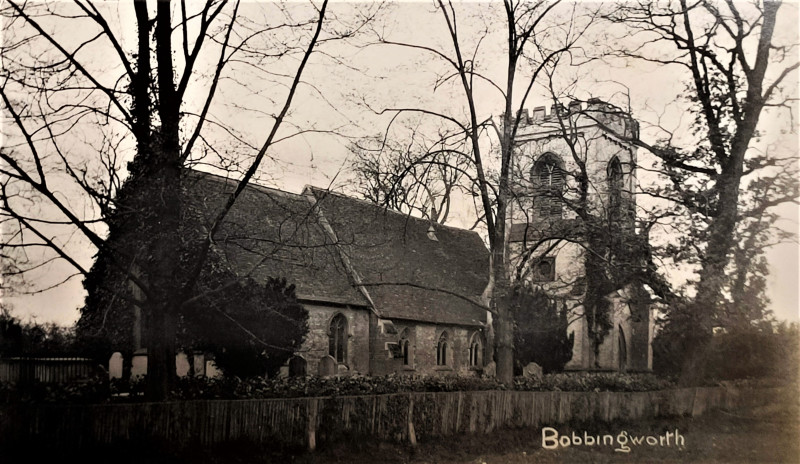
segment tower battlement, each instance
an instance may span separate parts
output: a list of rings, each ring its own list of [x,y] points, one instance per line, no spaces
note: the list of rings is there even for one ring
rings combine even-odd
[[[597,126],[611,134],[627,139],[636,139],[639,134],[639,127],[637,121],[633,119],[629,112],[617,106],[597,98],[591,98],[587,101],[571,100],[568,104],[554,103],[549,107],[545,106],[537,106],[531,109],[525,109],[520,112],[520,133],[527,134],[548,133],[561,129],[559,122],[569,122],[568,126],[579,127]]]

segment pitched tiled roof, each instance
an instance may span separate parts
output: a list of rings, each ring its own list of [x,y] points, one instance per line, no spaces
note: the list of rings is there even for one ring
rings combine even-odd
[[[342,304],[367,306],[368,302],[352,284],[349,276],[333,242],[319,225],[311,203],[303,196],[251,184],[242,193],[227,216],[223,226],[215,238],[216,250],[223,255],[236,273],[240,275],[249,274],[257,280],[264,280],[268,277],[285,277],[288,282],[295,285],[298,298]],[[192,172],[186,182],[190,208],[194,214],[200,215],[201,223],[209,223],[237,183],[211,174]]]
[[[340,242],[342,251],[348,258],[379,312],[385,317],[454,324],[473,324],[485,322],[485,310],[466,300],[478,301],[487,284],[489,267],[487,250],[480,236],[475,232],[434,224],[435,241],[428,237],[432,222],[383,209],[368,202],[314,188],[307,188],[306,192],[312,194]]]
[[[233,207],[215,241],[216,247],[239,274],[251,273],[255,278],[284,277],[296,286],[298,298],[307,300],[372,307],[380,317],[452,324],[475,325],[486,322],[485,310],[469,301],[477,302],[486,285],[488,276],[488,251],[477,233],[436,224],[434,234],[437,240],[429,238],[430,222],[387,210],[368,202],[314,188],[306,188],[303,194],[294,194],[251,184],[243,192]],[[188,177],[189,209],[203,219],[210,219],[236,184],[221,177],[193,171]]]

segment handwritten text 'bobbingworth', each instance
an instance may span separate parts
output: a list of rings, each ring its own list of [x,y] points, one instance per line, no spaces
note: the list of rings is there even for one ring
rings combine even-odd
[[[588,432],[578,433],[573,431],[569,434],[560,435],[558,431],[551,427],[543,427],[542,432],[542,448],[551,450],[573,446],[613,446],[615,452],[630,453],[633,447],[641,446],[685,448],[685,439],[677,429],[673,432],[667,432],[662,435],[631,435],[626,431],[622,431],[615,435],[610,434],[596,435]]]

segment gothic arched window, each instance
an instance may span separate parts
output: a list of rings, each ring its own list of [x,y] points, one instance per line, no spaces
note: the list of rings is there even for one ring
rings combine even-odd
[[[618,324],[618,368],[620,372],[625,372],[627,368],[627,347],[626,338],[622,327]]]
[[[405,329],[402,333],[400,337],[400,346],[401,354],[404,366],[410,366],[412,363],[412,350],[410,342],[410,333],[408,329]]]
[[[472,336],[469,347],[469,366],[481,367],[483,359],[483,345],[480,333],[476,332]]]
[[[624,185],[622,167],[621,163],[617,157],[614,157],[609,163],[607,170],[608,192],[608,208],[611,219],[619,219],[622,209],[622,194]]]
[[[347,351],[347,321],[344,315],[338,314],[331,319],[329,334],[329,354],[339,363],[346,363]]]
[[[437,366],[446,366],[448,363],[448,336],[447,332],[443,332],[440,336],[437,345]]]
[[[532,173],[532,180],[534,187],[534,214],[537,219],[560,219],[562,216],[562,198],[565,181],[565,174],[560,159],[555,155],[551,153],[547,153],[539,158],[534,165]]]

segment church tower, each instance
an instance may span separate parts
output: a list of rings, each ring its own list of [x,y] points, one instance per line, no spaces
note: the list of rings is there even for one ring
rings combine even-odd
[[[539,288],[557,303],[559,309],[568,313],[568,333],[574,337],[572,358],[566,369],[594,369],[624,371],[646,371],[652,368],[652,315],[647,288],[628,278],[616,278],[632,268],[626,260],[635,240],[636,147],[629,141],[638,137],[638,123],[616,106],[591,98],[587,103],[573,102],[567,106],[553,105],[548,113],[545,107],[536,107],[531,114],[524,112],[518,132],[512,179],[513,201],[508,205],[508,261],[511,278]],[[588,304],[590,296],[598,293],[599,304]]]

